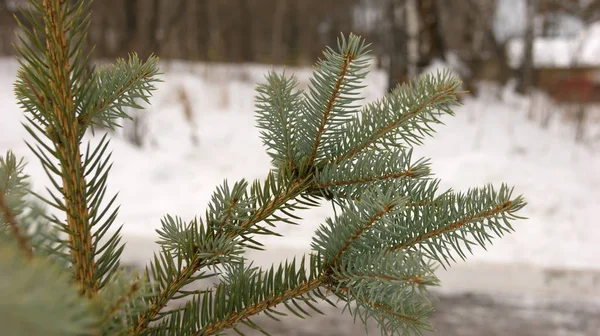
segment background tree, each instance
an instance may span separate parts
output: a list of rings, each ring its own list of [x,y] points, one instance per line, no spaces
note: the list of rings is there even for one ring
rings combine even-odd
[[[385,0],[385,20],[382,21],[383,27],[383,36],[385,36],[385,42],[387,46],[386,54],[389,61],[388,70],[388,90],[392,90],[399,83],[403,83],[408,80],[409,66],[408,40],[407,21],[407,15],[406,0]]]
[[[539,0],[527,0],[526,9],[526,27],[524,41],[524,48],[523,57],[519,71],[520,71],[519,82],[518,81],[517,91],[523,94],[528,93],[534,81],[534,49],[535,27],[535,19],[538,12]]]

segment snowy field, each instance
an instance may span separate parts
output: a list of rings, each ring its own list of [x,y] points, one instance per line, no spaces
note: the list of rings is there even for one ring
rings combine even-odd
[[[521,265],[546,269],[600,270],[600,159],[598,146],[575,144],[570,128],[557,126],[543,129],[537,123],[527,120],[522,100],[508,94],[502,101],[491,95],[476,99],[467,98],[464,105],[456,110],[457,116],[445,118],[446,126],[440,126],[436,137],[428,139],[415,153],[431,158],[433,172],[443,180],[443,186],[463,190],[488,183],[514,185],[517,193],[524,194],[529,205],[520,213],[530,219],[514,222],[516,232],[496,241],[487,251],[477,250],[467,263],[493,265]],[[117,223],[123,223],[125,238],[132,241],[152,240],[164,214],[178,215],[187,220],[203,213],[212,192],[223,180],[255,179],[264,177],[270,167],[269,160],[263,148],[254,122],[253,107],[254,86],[271,67],[265,66],[212,66],[177,63],[162,69],[165,73],[149,109],[141,113],[147,132],[142,148],[134,147],[121,133],[114,135],[112,143],[114,165],[109,180],[109,192],[119,192],[118,200],[122,205]],[[22,141],[29,138],[20,124],[23,119],[14,99],[12,89],[17,63],[10,59],[0,59],[0,154],[10,149],[30,162],[26,170],[32,177],[33,189],[42,193],[48,182],[40,166]],[[270,251],[307,252],[313,232],[330,212],[327,206],[303,214],[305,219],[300,226],[280,226],[279,231],[284,237],[263,239]],[[364,95],[367,101],[377,98],[383,93],[386,81],[383,73],[375,72],[370,75]],[[310,69],[287,69],[297,74],[303,86],[307,83]],[[129,247],[125,256],[132,259],[148,252]],[[185,99],[193,109],[186,114]]]

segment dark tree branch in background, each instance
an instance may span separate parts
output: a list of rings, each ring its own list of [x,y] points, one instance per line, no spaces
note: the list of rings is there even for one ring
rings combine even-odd
[[[534,59],[534,39],[535,17],[539,7],[539,0],[527,0],[526,9],[527,7],[526,16],[527,23],[524,41],[524,48],[523,57],[520,69],[520,76],[517,91],[522,94],[527,94],[534,81],[533,75]]]
[[[408,38],[406,20],[407,17],[406,0],[386,0],[384,14],[384,19],[383,23],[384,27],[383,32],[387,47],[386,53],[389,59],[388,72],[388,91],[393,89],[400,83],[405,82],[408,78]]]
[[[417,9],[419,17],[420,32],[419,35],[419,58],[418,65],[420,69],[430,64],[435,58],[445,60],[445,50],[446,48],[444,39],[442,35],[438,0],[417,0]]]

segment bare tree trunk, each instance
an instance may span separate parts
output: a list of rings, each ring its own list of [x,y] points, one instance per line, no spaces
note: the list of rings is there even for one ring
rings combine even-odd
[[[406,19],[407,15],[406,4],[404,0],[387,0],[384,12],[385,14],[385,29],[383,30],[387,36],[387,53],[389,58],[388,77],[388,90],[392,90],[400,83],[405,82],[408,78],[408,49],[407,44],[408,40],[406,24]]]
[[[146,58],[151,54],[156,53],[160,53],[160,44],[158,40],[158,35],[157,31],[159,27],[160,3],[161,0],[152,0],[152,4],[148,6],[150,6],[150,16],[148,20],[147,31],[147,35],[148,43],[146,48],[141,53],[142,57]]]
[[[16,23],[9,10],[7,5],[2,1],[0,0],[0,55],[10,55],[12,50],[11,42],[13,41],[14,31],[16,27]]]
[[[527,0],[527,24],[524,41],[524,47],[523,58],[520,70],[520,78],[517,91],[522,94],[527,94],[533,84],[533,59],[534,55],[533,46],[535,36],[534,35],[534,31],[535,17],[539,6],[538,0]]]
[[[125,0],[124,3],[125,29],[125,35],[121,42],[121,50],[131,50],[135,48],[135,43],[137,27],[137,16],[138,18],[137,10],[138,10],[137,6],[138,0]]]
[[[409,77],[413,77],[418,75],[419,71],[417,64],[419,60],[420,50],[420,40],[419,29],[420,21],[419,23],[418,5],[417,0],[403,0],[405,4],[405,8],[406,12],[404,16],[407,40],[407,72]]]
[[[197,21],[203,20],[197,16],[200,12],[200,6],[202,6],[202,1],[185,1],[187,6],[187,11],[185,11],[186,15],[179,21],[184,21],[185,32],[189,37],[180,42],[184,42],[184,46],[182,54],[187,56],[186,58],[190,60],[197,60],[200,52],[199,41],[199,34]],[[182,97],[184,97],[186,93],[182,93]],[[181,0],[182,2],[185,0]]]
[[[252,13],[250,4],[248,0],[239,0],[238,4],[239,18],[239,27],[241,28],[237,33],[241,38],[240,45],[241,49],[239,59],[239,61],[244,62],[250,62],[255,61],[253,46],[252,19]]]
[[[214,61],[222,60],[225,55],[224,40],[221,27],[219,13],[219,5],[218,1],[211,0],[207,1],[210,32],[209,38],[208,49],[208,61]]]
[[[288,4],[288,0],[278,0],[275,5],[275,13],[273,17],[273,21],[271,41],[271,61],[274,63],[279,63],[284,61],[284,56],[285,52],[283,49],[285,48],[285,44],[283,40],[285,23],[285,15],[287,11]]]
[[[441,25],[438,4],[438,0],[417,0],[417,7],[419,18],[420,29],[419,38],[419,57],[418,66],[420,70],[431,63],[433,59],[437,58],[445,60],[445,42],[441,33]]]
[[[298,2],[292,2],[292,7],[289,20],[288,27],[288,32],[287,41],[286,45],[288,53],[286,61],[295,64],[299,63],[300,54],[299,47],[299,36],[300,34],[299,27]]]

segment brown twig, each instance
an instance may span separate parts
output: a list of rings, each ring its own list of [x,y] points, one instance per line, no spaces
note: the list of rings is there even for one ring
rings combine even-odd
[[[205,336],[214,334],[222,330],[232,326],[236,323],[251,316],[255,315],[270,308],[282,303],[291,298],[300,296],[318,288],[322,285],[323,280],[322,276],[302,284],[293,289],[288,290],[278,296],[264,299],[246,308],[241,312],[236,312],[230,315],[226,320],[214,322],[201,329],[191,335],[197,336],[201,335]]]
[[[355,146],[345,153],[337,157],[333,162],[338,163],[345,159],[351,158],[373,144],[378,139],[379,139],[406,121],[422,112],[426,107],[451,94],[457,94],[452,86],[441,86],[443,87],[423,101],[415,108],[413,110],[399,116],[399,117],[383,127],[377,130],[363,143]]]
[[[10,230],[14,236],[17,242],[21,249],[26,255],[30,260],[33,256],[33,252],[28,240],[22,235],[15,216],[13,212],[6,203],[4,191],[0,191],[0,212],[4,220],[7,224]]]
[[[207,265],[204,260],[195,255],[190,262],[188,266],[184,267],[180,273],[154,298],[149,309],[138,317],[134,327],[134,332],[139,333],[143,331],[157,314],[164,308],[171,299],[187,282],[199,269]],[[239,225],[241,227],[246,229],[265,219],[278,209],[282,205],[298,196],[304,189],[307,180],[293,182],[290,188],[264,205],[256,211],[254,216]],[[226,235],[231,238],[243,233],[242,229],[229,231]]]
[[[356,55],[348,53],[344,57],[344,61],[335,86],[334,89],[329,98],[319,126],[317,132],[315,140],[313,146],[311,154],[308,161],[311,166],[316,158],[318,148],[320,144],[321,138],[323,134],[331,112],[333,110],[334,104],[340,92],[343,81],[347,75],[349,66],[356,56]]]
[[[396,250],[409,248],[421,242],[443,234],[452,231],[459,229],[477,219],[483,219],[500,213],[511,207],[511,201],[508,201],[491,209],[475,215],[471,215],[454,222],[450,224],[427,233],[424,233],[387,249],[386,253]]]
[[[84,168],[81,159],[79,143],[79,132],[74,103],[73,90],[70,86],[71,80],[70,75],[72,67],[69,55],[69,39],[67,34],[70,23],[66,8],[70,4],[62,0],[42,0],[45,30],[47,59],[49,67],[53,68],[53,75],[48,78],[49,90],[57,102],[51,105],[49,113],[53,114],[56,119],[54,132],[60,132],[60,139],[53,139],[57,155],[61,161],[62,191],[65,201],[68,228],[71,232],[69,236],[69,245],[75,277],[81,292],[89,297],[93,297],[99,289],[99,279],[96,275],[96,267],[94,257],[94,252],[89,220],[89,211],[86,196],[86,183],[83,172]]]
[[[356,179],[345,180],[339,181],[329,181],[315,185],[319,188],[327,188],[337,186],[342,186],[361,183],[367,183],[377,181],[383,181],[391,179],[395,179],[405,177],[416,177],[416,172],[410,169],[405,171],[388,173],[380,176],[368,176]]]
[[[386,204],[382,210],[376,213],[367,220],[365,224],[361,226],[357,232],[354,232],[352,236],[348,238],[348,239],[342,247],[331,260],[326,268],[326,269],[335,265],[341,256],[356,239],[365,231],[375,224],[374,223],[380,219],[394,208],[395,208],[396,204]]]
[[[115,315],[121,308],[124,304],[128,303],[132,296],[139,290],[140,286],[140,280],[136,280],[138,281],[133,282],[130,287],[128,291],[118,299],[113,306],[109,308],[103,319],[103,324],[107,323],[111,317]]]

